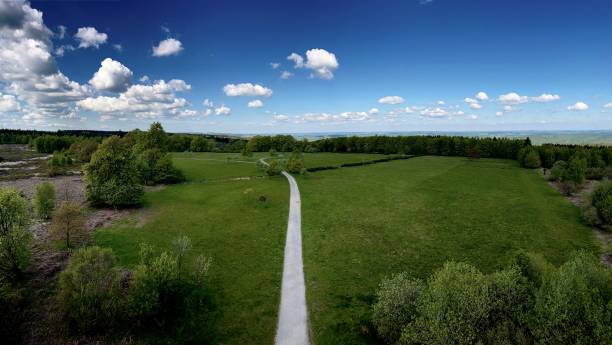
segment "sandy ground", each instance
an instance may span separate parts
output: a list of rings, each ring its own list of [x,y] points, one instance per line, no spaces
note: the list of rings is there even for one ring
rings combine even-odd
[[[83,176],[58,176],[56,177],[36,177],[12,180],[4,181],[0,181],[0,188],[11,187],[15,188],[30,200],[33,200],[36,191],[36,187],[43,182],[49,182],[54,185],[56,194],[56,207],[63,201],[73,201],[81,204],[85,202],[84,187]]]

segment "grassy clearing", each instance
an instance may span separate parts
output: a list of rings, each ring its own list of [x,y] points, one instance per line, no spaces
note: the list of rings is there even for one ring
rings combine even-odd
[[[187,183],[168,187],[160,191],[146,194],[146,206],[133,214],[131,218],[118,223],[109,228],[96,231],[95,242],[99,245],[113,248],[122,265],[129,267],[137,263],[139,242],[150,243],[161,250],[169,248],[173,239],[182,234],[189,236],[193,244],[191,258],[202,253],[213,260],[207,284],[212,290],[214,309],[211,313],[211,344],[259,344],[272,343],[274,338],[280,289],[284,243],[288,209],[288,184],[283,178],[279,178],[244,181],[229,181],[206,183]],[[187,172],[188,178],[197,178],[202,166],[199,161],[193,160],[179,163]],[[223,176],[224,172],[212,169],[213,173]],[[265,203],[258,200],[261,194],[266,196]]]
[[[362,167],[319,172],[298,179],[302,197],[304,256],[310,321],[315,344],[355,344],[373,342],[369,325],[369,309],[376,287],[384,276],[403,271],[424,278],[448,260],[468,261],[486,272],[505,265],[517,249],[541,253],[556,265],[565,261],[573,250],[580,248],[596,250],[590,229],[580,223],[578,210],[557,193],[533,171],[520,169],[514,161],[488,160],[471,161],[464,158],[421,157],[403,161],[397,161]]]

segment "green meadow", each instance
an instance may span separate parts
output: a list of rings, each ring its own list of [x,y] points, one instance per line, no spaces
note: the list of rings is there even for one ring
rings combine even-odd
[[[365,344],[375,342],[369,317],[375,291],[382,277],[405,270],[418,277],[425,277],[448,260],[470,262],[486,272],[505,265],[518,249],[542,254],[555,264],[563,263],[575,249],[596,250],[590,229],[580,223],[578,210],[555,191],[534,171],[519,168],[515,161],[487,159],[475,160],[451,157],[419,157],[411,159],[310,173],[297,178],[302,199],[302,230],[307,297],[311,334],[315,344]],[[269,178],[257,169],[256,160],[269,154],[256,154],[248,159],[236,154],[204,153],[174,153],[174,162],[185,174],[189,181],[146,194],[144,207],[109,227],[95,232],[95,243],[113,248],[123,266],[131,266],[137,263],[139,242],[149,243],[161,250],[169,248],[173,238],[183,234],[191,237],[193,244],[191,255],[203,254],[214,260],[207,279],[213,301],[209,316],[210,342],[217,344],[271,344],[274,340],[279,300],[289,196],[288,182],[281,176]],[[379,155],[325,153],[304,155],[307,167],[352,163],[384,157]]]

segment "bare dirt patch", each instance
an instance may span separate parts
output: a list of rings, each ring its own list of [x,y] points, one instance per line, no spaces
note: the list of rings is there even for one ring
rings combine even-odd
[[[14,180],[0,181],[0,188],[12,187],[18,190],[31,201],[33,200],[38,185],[44,182],[49,182],[54,185],[56,193],[56,207],[63,201],[72,201],[81,204],[85,203],[84,184],[83,176],[58,176],[56,177],[34,177]]]

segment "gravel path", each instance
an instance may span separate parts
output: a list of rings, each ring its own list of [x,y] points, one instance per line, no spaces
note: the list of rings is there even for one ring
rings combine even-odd
[[[301,223],[301,202],[298,186],[294,178],[286,172],[282,172],[289,182],[290,188],[290,206],[284,257],[284,262],[282,282],[281,299],[278,326],[275,342],[278,345],[309,345],[307,310],[305,294],[305,289],[302,254]]]

